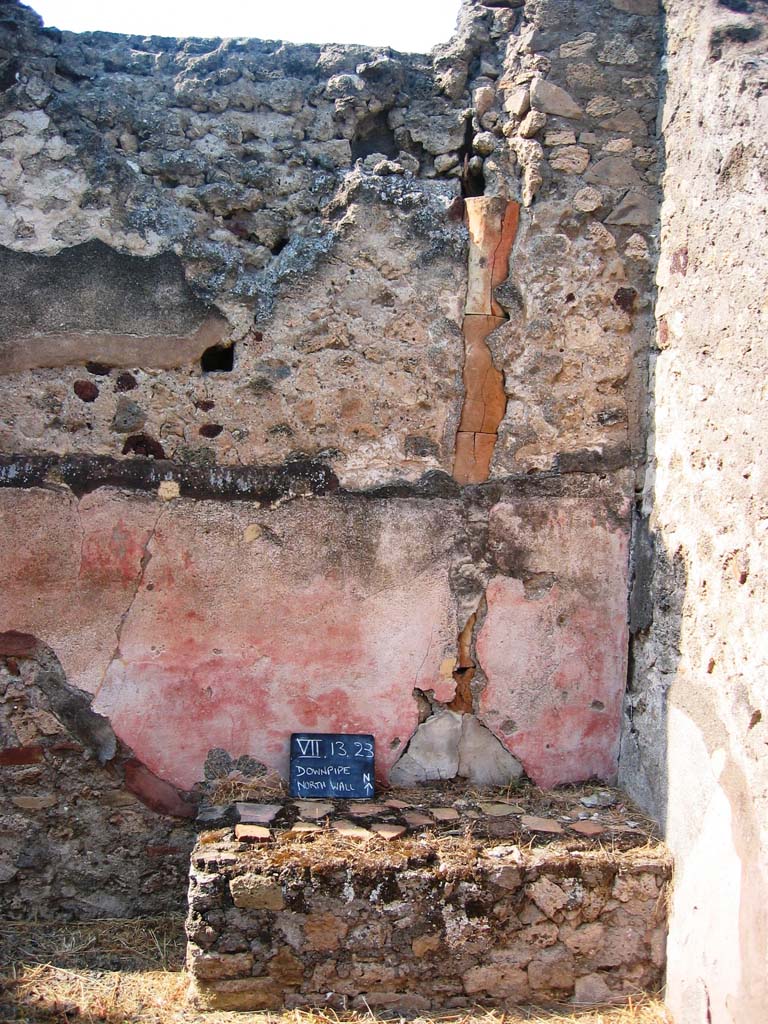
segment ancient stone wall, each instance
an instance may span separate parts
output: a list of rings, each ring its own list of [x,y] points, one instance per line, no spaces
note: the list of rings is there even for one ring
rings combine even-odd
[[[668,1001],[677,1022],[763,1022],[768,1004],[768,927],[766,923],[768,844],[766,697],[765,379],[767,367],[764,271],[768,257],[765,226],[768,167],[766,87],[766,6],[746,0],[697,0],[667,5],[668,58],[661,124],[666,152],[658,282],[658,328],[652,361],[652,412],[642,529],[637,543],[633,660],[622,754],[622,780],[631,793],[664,822],[676,862],[669,947]]]
[[[4,919],[121,917],[180,912],[193,836],[189,823],[197,805],[146,769],[117,738],[108,721],[90,710],[90,695],[70,687],[53,652],[30,635],[0,633],[0,888]]]
[[[192,853],[187,962],[194,996],[205,1008],[258,1010],[301,1006],[404,1011],[444,1010],[474,1005],[503,1006],[513,1003],[572,1002],[583,1005],[615,1001],[658,985],[664,960],[665,898],[670,865],[663,850],[652,846],[615,855],[604,849],[547,851],[446,836],[395,840],[389,848],[327,834],[324,843],[308,844],[287,831],[273,844],[256,848],[233,839],[232,832],[204,834]]]
[[[247,40],[175,40],[56,32],[17,2],[0,3],[0,261],[10,297],[0,316],[0,491],[5,517],[0,628],[34,634],[58,657],[69,685],[86,694],[145,769],[184,791],[200,779],[210,749],[250,756],[285,773],[290,731],[373,731],[381,781],[465,776],[478,783],[509,783],[525,773],[540,786],[616,774],[627,651],[626,593],[633,493],[642,452],[645,356],[650,326],[658,176],[656,72],[661,20],[650,0],[536,0],[484,3],[464,3],[456,36],[428,57],[354,47],[293,45]]]

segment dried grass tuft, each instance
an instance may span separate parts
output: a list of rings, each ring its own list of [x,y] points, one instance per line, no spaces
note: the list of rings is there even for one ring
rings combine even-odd
[[[241,801],[266,802],[287,797],[288,791],[287,784],[280,774],[272,770],[268,770],[263,774],[253,777],[249,777],[238,771],[232,771],[226,776],[212,781],[209,785],[208,799],[214,804],[221,805]]]
[[[60,925],[43,922],[0,922],[0,1022],[13,1020],[15,1024],[223,1024],[369,1024],[373,1021],[404,1023],[401,1013],[337,1013],[331,1009],[295,1010],[278,1013],[195,1012],[186,1002],[188,978],[183,969],[184,941],[182,920],[177,918],[105,921]],[[626,1007],[595,1010],[512,1008],[506,1012],[481,1009],[408,1017],[415,1024],[627,1024],[673,1024],[658,998],[630,999]]]

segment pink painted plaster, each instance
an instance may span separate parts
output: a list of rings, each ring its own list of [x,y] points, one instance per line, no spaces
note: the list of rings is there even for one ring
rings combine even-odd
[[[597,777],[607,781],[616,773],[622,699],[626,680],[628,523],[625,509],[619,516],[607,514],[601,499],[548,498],[494,506],[490,519],[491,543],[510,575],[494,577],[486,590],[487,612],[477,643],[478,658],[489,682],[481,696],[481,715],[538,785],[545,787]]]
[[[25,543],[16,545],[6,532],[2,556],[5,590],[0,616],[0,629],[17,629],[37,635],[57,653],[72,684],[96,693],[94,710],[109,717],[117,733],[153,773],[185,789],[201,778],[207,750],[221,746],[235,756],[246,753],[285,773],[291,731],[374,732],[377,742],[377,762],[382,780],[418,723],[413,688],[434,689],[444,684],[438,673],[442,661],[455,653],[456,621],[448,583],[452,538],[459,525],[449,505],[402,500],[385,502],[317,499],[267,511],[243,503],[223,504],[182,500],[163,505],[152,499],[102,491],[78,502],[65,494],[43,491],[1,493]]]

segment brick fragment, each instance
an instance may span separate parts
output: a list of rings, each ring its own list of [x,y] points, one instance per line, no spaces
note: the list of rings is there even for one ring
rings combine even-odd
[[[8,766],[29,765],[41,762],[44,758],[44,752],[42,747],[34,745],[26,746],[11,747],[0,751],[0,766]]]
[[[235,826],[235,837],[240,840],[254,842],[265,842],[271,838],[271,830],[266,827],[258,825],[244,824],[240,823]]]
[[[195,818],[197,811],[196,803],[184,796],[170,783],[161,779],[136,759],[129,759],[125,766],[125,787],[133,793],[147,806],[158,813],[181,818]]]

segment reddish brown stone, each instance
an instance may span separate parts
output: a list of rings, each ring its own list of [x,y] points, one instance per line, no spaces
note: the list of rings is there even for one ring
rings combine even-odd
[[[58,753],[67,752],[76,752],[81,753],[84,749],[81,743],[70,740],[61,740],[52,744],[48,749],[52,752]]]
[[[686,276],[688,267],[689,255],[687,247],[681,247],[674,251],[670,263],[670,271],[673,275],[677,273]]]
[[[116,380],[115,387],[115,392],[126,392],[135,389],[137,386],[137,382],[132,373],[127,371],[119,374]]]
[[[283,947],[270,961],[268,967],[268,972],[275,982],[285,986],[296,986],[302,984],[304,977],[303,964],[291,951],[288,947]]]
[[[99,393],[98,387],[94,382],[86,380],[76,380],[73,385],[73,389],[78,398],[87,403],[91,403],[98,397]]]
[[[570,826],[571,829],[583,835],[590,836],[595,836],[604,833],[605,827],[593,821],[579,821]]]
[[[39,648],[39,642],[33,635],[12,630],[0,633],[0,656],[19,658],[34,658]]]
[[[43,760],[44,756],[43,748],[39,746],[22,746],[9,748],[0,751],[0,766],[5,766],[28,765],[38,763]]]
[[[172,785],[153,774],[149,769],[136,759],[130,759],[125,766],[125,787],[133,793],[147,806],[159,813],[182,818],[193,818],[196,814],[197,804],[185,797]]]
[[[520,820],[524,828],[531,831],[555,834],[562,833],[563,829],[559,822],[553,819],[549,819],[535,816],[528,816],[524,815]]]
[[[401,825],[385,823],[371,825],[371,831],[389,841],[401,838],[407,831],[406,827]]]
[[[330,950],[338,948],[342,941],[346,937],[348,930],[347,924],[332,913],[314,913],[307,917],[304,927],[304,932],[307,950]]]

